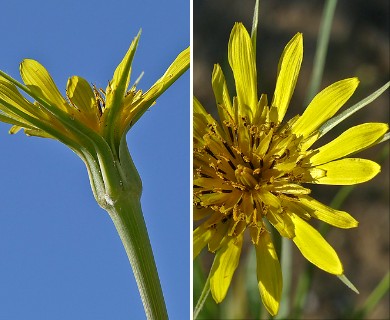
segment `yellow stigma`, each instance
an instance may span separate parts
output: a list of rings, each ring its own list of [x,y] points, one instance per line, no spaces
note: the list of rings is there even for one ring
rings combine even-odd
[[[235,172],[235,176],[237,180],[237,182],[242,184],[247,187],[251,189],[255,188],[255,187],[258,183],[253,174],[253,170],[249,168],[239,164],[236,169]]]

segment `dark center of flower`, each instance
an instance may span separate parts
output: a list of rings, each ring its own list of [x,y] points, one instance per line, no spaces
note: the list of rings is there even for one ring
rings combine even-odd
[[[299,185],[307,171],[302,167],[307,152],[301,151],[301,139],[292,134],[289,123],[281,127],[272,122],[265,121],[259,125],[252,124],[243,116],[238,124],[232,121],[225,121],[221,128],[215,123],[209,123],[206,134],[202,137],[201,141],[195,142],[194,159],[195,176],[194,181],[194,200],[196,208],[206,209],[214,212],[210,221],[210,226],[218,227],[218,223],[223,224],[230,223],[228,232],[231,236],[242,231],[247,227],[254,227],[259,230],[263,227],[263,217],[274,219],[277,215],[283,214],[285,203],[295,199],[297,194],[306,194],[310,191]]]
[[[258,183],[258,182],[253,175],[253,170],[240,164],[236,168],[235,172],[235,176],[237,180],[237,182],[242,184],[246,187],[250,189],[253,189]]]

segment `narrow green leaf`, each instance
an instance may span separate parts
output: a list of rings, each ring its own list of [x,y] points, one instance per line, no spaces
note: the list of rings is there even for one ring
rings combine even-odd
[[[389,291],[390,283],[390,271],[388,271],[381,281],[369,296],[363,305],[358,311],[353,314],[351,318],[356,319],[366,319],[368,314],[370,314],[372,311],[377,305],[384,297]]]
[[[319,129],[320,134],[319,138],[323,136],[338,124],[359,110],[366,106],[380,96],[383,92],[389,88],[390,84],[390,82],[387,82],[386,84],[367,97],[346,110],[341,113],[337,116],[330,119],[322,125]],[[382,139],[381,142],[385,141],[386,140]]]
[[[252,43],[254,56],[256,57],[256,51],[257,33],[258,27],[259,9],[259,0],[256,0],[253,18],[252,25],[251,35],[251,39]]]

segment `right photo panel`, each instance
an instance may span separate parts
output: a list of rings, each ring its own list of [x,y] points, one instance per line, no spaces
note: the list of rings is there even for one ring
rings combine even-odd
[[[231,0],[193,1],[193,207],[193,319],[389,319],[389,312],[389,243],[389,2],[282,0],[245,1]]]

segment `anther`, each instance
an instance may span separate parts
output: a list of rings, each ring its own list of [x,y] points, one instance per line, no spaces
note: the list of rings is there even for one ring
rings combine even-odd
[[[236,171],[235,169],[235,174],[237,181],[238,182],[250,188],[254,188],[258,183],[254,177],[253,174],[253,170],[247,167],[240,165],[238,165]]]

